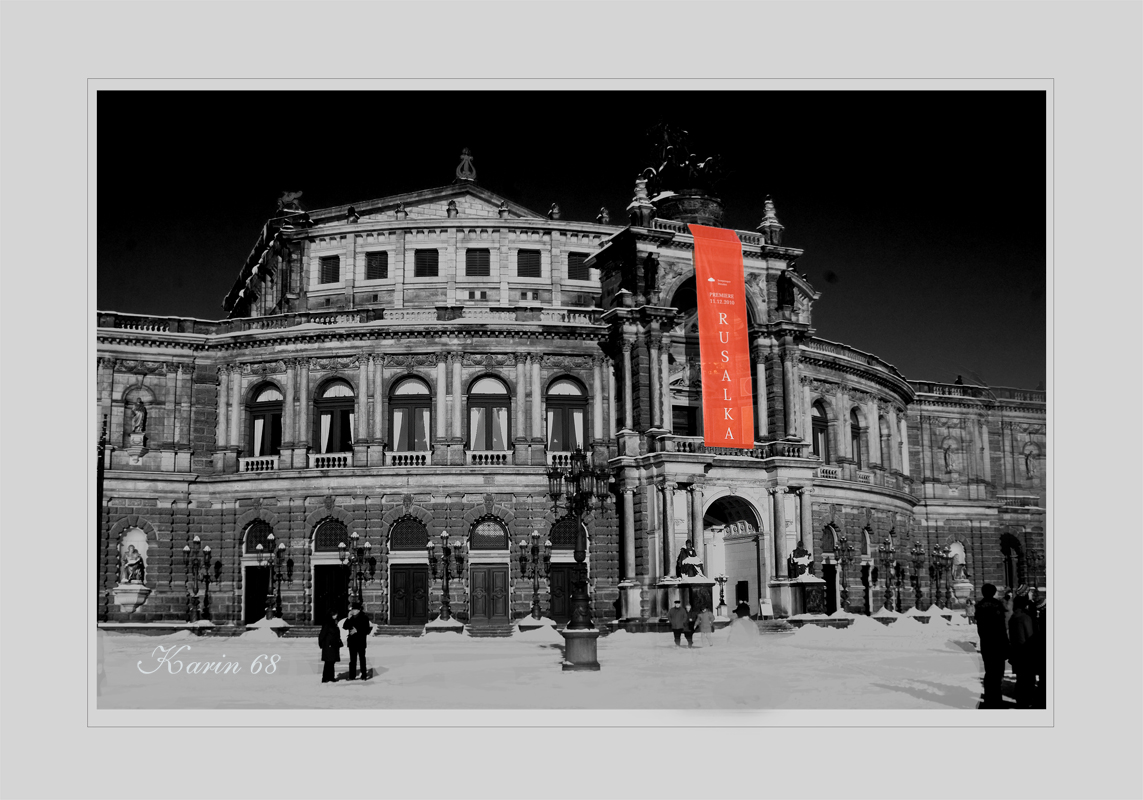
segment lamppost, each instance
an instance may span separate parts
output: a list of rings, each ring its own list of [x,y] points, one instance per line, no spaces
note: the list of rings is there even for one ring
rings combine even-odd
[[[266,549],[262,544],[258,544],[255,550],[258,566],[268,566],[270,570],[270,580],[268,588],[266,603],[266,619],[270,620],[276,616],[280,618],[282,614],[281,594],[282,568],[285,558],[286,546],[284,542],[277,542],[272,532],[266,536]]]
[[[1038,595],[1038,587],[1040,586],[1039,573],[1039,565],[1043,563],[1043,559],[1038,550],[1034,548],[1028,548],[1026,551],[1026,559],[1028,564],[1029,582]]]
[[[203,546],[199,536],[195,535],[183,549],[187,594],[187,621],[194,623],[201,619],[209,620],[209,586],[212,580],[218,581],[221,573],[221,562],[211,562],[211,549],[209,545]],[[198,593],[200,582],[205,590],[200,613]]]
[[[892,599],[893,585],[893,569],[895,558],[895,548],[891,539],[888,535],[878,546],[879,559],[885,578],[885,595],[882,603],[887,610],[892,610],[893,603]]]
[[[359,544],[360,538],[358,532],[351,532],[350,537],[350,546],[346,546],[345,542],[340,542],[338,546],[339,560],[346,569],[347,593],[353,595],[355,602],[363,604],[363,586],[366,580],[364,568],[368,567],[370,580],[374,579],[376,568],[376,560],[371,557],[371,543],[366,540],[363,546]]]
[[[566,471],[554,465],[548,472],[549,494],[552,498],[554,515],[558,516],[558,500],[566,491],[568,512],[577,521],[577,536],[574,555],[577,567],[571,602],[571,620],[562,633],[566,641],[564,670],[596,670],[600,668],[595,656],[598,633],[591,619],[586,560],[587,537],[584,519],[593,507],[603,508],[610,496],[609,473],[604,469],[595,470],[588,466],[588,455],[577,447],[571,457],[571,468]]]
[[[719,607],[717,612],[719,617],[724,617],[728,615],[725,602],[725,586],[729,579],[727,575],[723,574],[714,578],[719,585],[720,591],[720,598]]]
[[[934,579],[934,604],[940,597],[940,587],[943,581],[945,589],[946,608],[951,608],[951,590],[949,573],[953,559],[949,545],[934,549],[931,556],[930,576]]]
[[[518,545],[521,572],[523,576],[531,578],[533,591],[532,598],[531,617],[536,620],[541,619],[539,595],[539,584],[541,573],[546,579],[550,572],[551,552],[552,544],[550,540],[546,540],[541,548],[539,541],[540,534],[534,530],[531,534],[531,542],[530,546],[526,539],[521,539]]]
[[[446,621],[451,619],[450,595],[449,584],[450,578],[459,576],[463,568],[463,553],[459,547],[455,548],[449,546],[449,535],[446,531],[440,534],[442,556],[440,560],[442,583],[442,598],[440,610],[440,619]],[[437,580],[438,562],[434,543],[430,540],[426,546],[433,579]],[[455,573],[453,570],[455,560]]]
[[[837,536],[835,544],[835,556],[841,568],[841,589],[840,593],[841,605],[841,610],[847,613],[849,596],[847,572],[848,566],[853,562],[853,547],[844,535]]]
[[[910,552],[913,571],[912,582],[915,595],[915,601],[914,606],[919,609],[922,593],[921,576],[926,560],[926,554],[923,546],[920,541],[916,541],[913,546]]]

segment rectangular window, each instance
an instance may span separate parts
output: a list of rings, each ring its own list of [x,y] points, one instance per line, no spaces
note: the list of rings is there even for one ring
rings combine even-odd
[[[541,253],[537,250],[518,250],[517,257],[518,277],[527,278],[541,278]]]
[[[435,249],[416,249],[414,255],[414,277],[437,277],[439,265],[439,252]]]
[[[568,276],[569,280],[590,280],[590,269],[584,266],[589,255],[585,253],[569,253],[567,262]]]
[[[469,277],[490,277],[490,250],[486,249],[468,249],[465,256],[466,260],[465,275]]]
[[[380,280],[388,278],[388,253],[384,251],[366,253],[366,269],[365,280]]]
[[[320,284],[338,283],[340,279],[340,256],[335,255],[333,256],[326,256],[319,259],[320,268],[319,272]]]
[[[673,434],[680,436],[696,436],[700,435],[698,420],[699,420],[698,407],[675,405],[672,409]]]

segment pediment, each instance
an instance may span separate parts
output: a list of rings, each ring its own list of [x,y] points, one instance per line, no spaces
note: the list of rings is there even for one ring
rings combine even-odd
[[[437,188],[411,192],[309,212],[314,224],[328,224],[345,221],[351,207],[362,220],[381,218],[386,219],[396,219],[398,210],[403,210],[407,215],[407,219],[417,221],[440,219],[448,219],[449,201],[456,204],[458,218],[498,220],[502,208],[506,210],[508,219],[543,219],[541,215],[475,184],[465,182]]]

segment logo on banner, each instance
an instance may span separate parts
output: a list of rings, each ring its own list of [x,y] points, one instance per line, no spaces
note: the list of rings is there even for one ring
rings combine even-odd
[[[735,231],[691,224],[689,228],[695,240],[694,259],[696,274],[703,404],[704,442],[707,446],[752,449],[754,445],[753,406],[746,298],[741,244]]]

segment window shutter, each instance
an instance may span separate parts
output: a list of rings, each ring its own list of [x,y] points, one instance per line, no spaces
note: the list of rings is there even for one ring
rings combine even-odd
[[[466,252],[466,276],[471,277],[490,277],[490,250],[486,249],[468,249]]]
[[[518,277],[527,278],[541,278],[541,256],[540,251],[534,250],[519,250],[517,254]]]
[[[590,280],[590,270],[583,265],[589,256],[585,253],[568,253],[568,278],[572,280]]]
[[[414,254],[414,277],[438,277],[439,252],[435,249],[417,249]]]
[[[340,256],[334,255],[319,258],[320,270],[320,283],[324,284],[333,283],[337,283],[340,279]]]
[[[366,254],[366,280],[379,280],[388,278],[388,253],[384,251],[379,252],[371,252]]]

